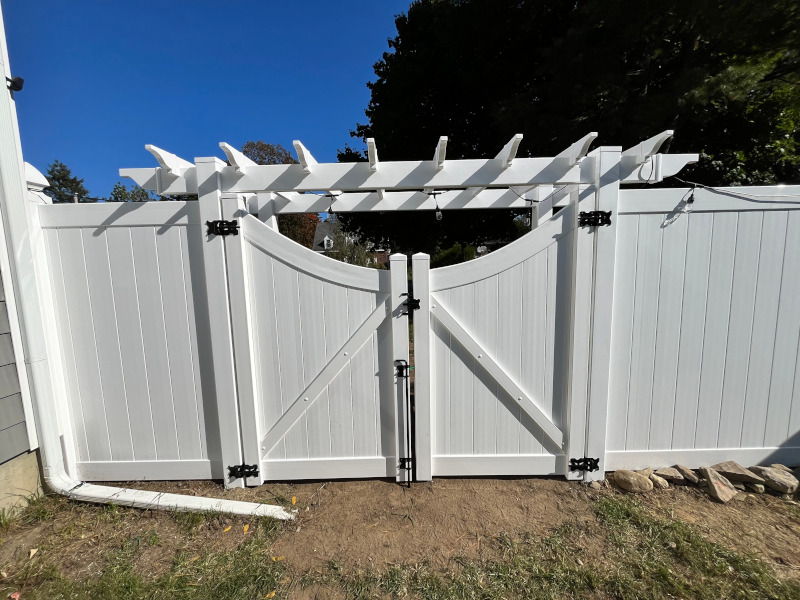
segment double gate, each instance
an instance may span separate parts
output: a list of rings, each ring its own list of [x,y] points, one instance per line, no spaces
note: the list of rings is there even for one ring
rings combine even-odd
[[[430,270],[428,255],[417,254],[412,259],[413,299],[409,295],[407,256],[392,255],[387,270],[370,269],[336,261],[300,246],[243,209],[238,199],[222,198],[222,217],[238,220],[238,235],[224,235],[227,286],[238,408],[242,465],[222,450],[230,486],[240,479],[253,486],[269,480],[387,477],[400,481],[427,480],[433,476],[566,474],[568,431],[569,351],[575,216],[574,203],[519,240],[476,261]],[[220,408],[220,420],[236,409],[232,405]],[[413,367],[409,369],[409,338],[413,343]],[[414,395],[409,398],[409,379],[413,371]]]

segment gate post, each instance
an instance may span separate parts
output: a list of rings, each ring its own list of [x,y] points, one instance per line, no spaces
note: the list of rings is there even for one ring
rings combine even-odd
[[[195,158],[203,244],[203,260],[211,342],[209,358],[204,361],[204,375],[213,375],[219,432],[223,477],[226,488],[244,487],[244,479],[230,476],[227,467],[242,464],[242,453],[231,325],[231,314],[228,295],[228,284],[225,253],[224,236],[216,235],[207,232],[205,223],[222,219],[221,195],[219,182],[220,172],[226,163],[215,157]]]
[[[414,388],[415,410],[415,441],[416,477],[417,481],[428,481],[432,479],[432,428],[431,399],[432,393],[430,331],[430,255],[423,253],[417,253],[412,256],[412,280],[415,297],[420,300],[420,309],[415,312],[413,319],[414,360],[415,380]]]
[[[575,215],[577,221],[580,212],[602,211],[611,212],[611,225],[580,227],[576,221],[573,260],[571,363],[570,399],[568,419],[565,474],[570,479],[596,480],[604,478],[605,452],[611,336],[611,322],[614,281],[617,209],[619,196],[619,166],[622,147],[602,147],[590,153],[581,168],[592,169],[594,184],[579,190]],[[599,458],[597,471],[570,471],[569,459]]]

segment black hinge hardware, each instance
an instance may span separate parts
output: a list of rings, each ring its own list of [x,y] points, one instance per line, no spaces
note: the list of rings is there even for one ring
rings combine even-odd
[[[420,310],[420,300],[412,297],[408,297],[408,299],[403,304],[403,306],[408,307],[406,311],[401,313],[402,315],[406,315],[410,314],[410,311],[415,310]],[[401,296],[410,296],[407,294],[401,294]]]
[[[399,460],[399,469],[407,471],[408,475],[407,474],[406,480],[410,488],[411,479],[410,474],[413,470],[414,466],[414,459],[410,457],[401,457]]]
[[[579,227],[586,227],[611,226],[611,211],[580,211],[578,222]]]
[[[250,477],[257,477],[259,474],[259,470],[258,465],[250,465],[242,464],[240,465],[228,466],[229,478],[236,479]]]
[[[400,378],[401,377],[405,378],[409,377],[409,371],[411,367],[404,361],[395,361],[397,362],[401,362],[405,364],[400,364],[396,365],[396,377]]]
[[[239,224],[236,220],[216,220],[212,221],[207,221],[207,235],[218,235],[222,236],[229,235],[238,235]]]
[[[599,470],[599,458],[591,458],[585,457],[583,458],[576,459],[574,458],[569,460],[569,467],[570,471],[578,471],[591,472]]]

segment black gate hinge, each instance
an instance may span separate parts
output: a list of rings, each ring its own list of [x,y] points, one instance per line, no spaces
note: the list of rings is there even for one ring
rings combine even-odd
[[[230,478],[235,479],[250,477],[257,477],[259,474],[259,470],[258,465],[250,465],[242,464],[240,465],[228,466],[229,476]]]
[[[222,236],[229,235],[238,235],[239,224],[236,220],[216,220],[212,221],[207,221],[207,235],[218,235]]]
[[[611,226],[611,211],[581,211],[579,214],[578,223],[579,227],[586,227]]]
[[[570,471],[578,471],[591,472],[599,470],[599,458],[591,458],[585,457],[578,459],[570,459],[569,466]]]

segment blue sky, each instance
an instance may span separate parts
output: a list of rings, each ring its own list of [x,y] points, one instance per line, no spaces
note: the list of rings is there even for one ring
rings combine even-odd
[[[388,48],[387,39],[396,35],[393,16],[406,11],[411,0],[377,0],[277,2],[233,0],[111,1],[2,0],[12,73],[25,78],[25,89],[16,95],[24,158],[43,172],[55,158],[65,163],[84,181],[92,196],[108,195],[122,167],[157,166],[154,158],[144,150],[144,144],[152,143],[191,161],[196,156],[223,155],[217,144],[223,140],[239,148],[245,141],[259,139],[290,148],[293,139],[300,139],[319,161],[335,161],[336,150],[351,140],[348,131],[366,119],[363,112],[370,98],[366,83],[375,78],[372,66]]]

